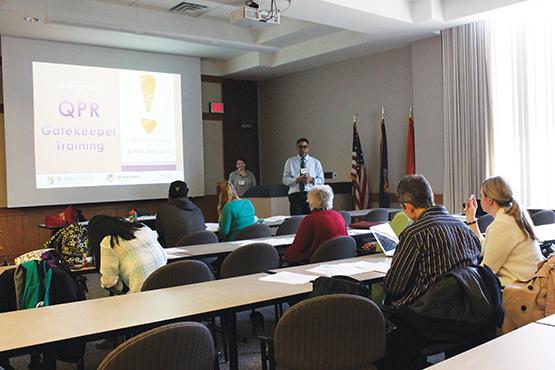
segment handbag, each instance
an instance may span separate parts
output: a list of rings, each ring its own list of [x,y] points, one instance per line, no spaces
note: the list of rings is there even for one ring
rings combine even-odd
[[[45,215],[45,224],[47,228],[65,227],[65,226],[69,225],[78,220],[80,212],[71,205],[64,209],[61,213],[52,215]]]

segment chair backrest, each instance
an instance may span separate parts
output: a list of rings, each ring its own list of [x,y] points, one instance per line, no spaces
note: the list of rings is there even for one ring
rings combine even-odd
[[[348,212],[344,211],[339,211],[345,222],[347,228],[348,227],[350,226],[352,222],[352,218],[350,214]]]
[[[237,233],[235,240],[241,240],[257,238],[270,237],[271,235],[271,231],[269,226],[265,224],[256,223],[244,228]]]
[[[269,244],[263,243],[254,243],[239,248],[228,255],[221,264],[220,275],[223,278],[227,278],[263,272],[280,267],[279,266],[279,256],[275,248]]]
[[[372,209],[362,218],[366,221],[373,222],[385,222],[389,221],[389,213],[387,209],[382,208],[378,208],[376,209]]]
[[[193,260],[187,260],[183,261],[179,261],[160,267],[147,277],[142,286],[141,291],[145,291],[165,288],[196,283],[213,280],[214,277],[208,266],[204,262]]]
[[[486,214],[481,216],[477,219],[477,223],[479,228],[482,233],[484,233],[487,227],[494,221],[494,217],[493,216],[489,214]]]
[[[177,246],[183,246],[194,245],[214,243],[218,243],[218,238],[216,234],[211,231],[207,230],[200,230],[202,231],[197,231],[185,236],[178,241]]]
[[[532,221],[535,226],[543,225],[547,224],[551,224],[555,223],[555,212],[551,210],[543,210],[538,212],[531,216]]]
[[[98,370],[119,370],[123,369],[146,370],[156,369],[175,370],[213,370],[214,366],[215,354],[213,340],[209,331],[204,325],[193,322],[180,322],[159,327],[148,331],[136,336],[125,342],[109,353],[99,366]]]
[[[356,242],[353,237],[347,236],[340,236],[331,239],[323,243],[314,253],[311,257],[310,263],[316,263],[329,261],[348,258],[355,257],[356,255]]]
[[[277,228],[276,235],[281,235],[294,234],[297,232],[298,228],[304,217],[305,216],[292,216],[291,218],[285,219],[283,223]]]
[[[275,360],[277,369],[334,369],[339,370],[372,368],[372,364],[383,356],[385,351],[385,322],[382,312],[370,299],[354,295],[334,294],[308,299],[294,306],[287,311],[278,322],[275,332]]]

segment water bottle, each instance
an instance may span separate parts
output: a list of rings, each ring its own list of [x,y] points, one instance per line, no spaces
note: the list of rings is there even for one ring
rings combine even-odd
[[[129,221],[133,223],[137,222],[137,213],[133,208],[129,213]]]

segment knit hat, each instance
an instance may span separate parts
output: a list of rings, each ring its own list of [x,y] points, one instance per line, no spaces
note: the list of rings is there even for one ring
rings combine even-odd
[[[170,199],[182,197],[187,197],[189,189],[188,188],[186,183],[182,181],[175,181],[170,184],[169,193],[169,197]]]

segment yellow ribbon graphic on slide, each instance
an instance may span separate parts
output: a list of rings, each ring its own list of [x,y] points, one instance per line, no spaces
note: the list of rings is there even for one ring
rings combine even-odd
[[[157,124],[155,119],[147,119],[143,118],[142,120],[141,118],[141,124],[144,130],[149,134],[153,131]]]
[[[143,98],[147,112],[151,111],[152,102],[154,98],[156,87],[156,79],[153,75],[145,74],[140,76],[140,83],[141,89],[143,96]]]

